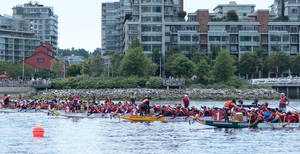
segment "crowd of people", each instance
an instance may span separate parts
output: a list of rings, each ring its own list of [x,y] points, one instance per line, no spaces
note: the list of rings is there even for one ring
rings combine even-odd
[[[67,113],[107,113],[125,114],[133,116],[155,116],[159,117],[164,116],[170,116],[174,118],[178,116],[182,116],[186,117],[193,116],[210,116],[214,117],[214,120],[222,120],[229,121],[229,116],[233,121],[236,114],[240,112],[243,116],[247,116],[252,123],[248,125],[252,126],[260,122],[281,123],[279,122],[295,123],[299,123],[299,113],[295,111],[290,111],[286,112],[286,108],[289,103],[289,101],[283,92],[281,94],[279,108],[269,108],[267,101],[261,105],[257,105],[257,108],[248,109],[244,107],[242,97],[238,102],[240,103],[239,107],[236,103],[236,97],[224,104],[223,108],[214,107],[210,108],[205,106],[200,106],[200,108],[196,108],[195,106],[190,106],[190,101],[188,95],[184,95],[182,103],[176,103],[173,105],[150,105],[151,99],[150,97],[137,104],[137,96],[133,93],[129,96],[129,101],[114,103],[108,95],[104,96],[106,100],[102,103],[96,101],[96,95],[92,94],[91,100],[81,101],[78,95],[74,97],[71,94],[67,100],[61,100],[57,97],[52,100],[23,100],[20,94],[19,96],[19,100],[10,101],[10,95],[5,94],[3,99],[0,103],[0,108],[6,108],[24,110],[41,109],[50,110],[54,109],[59,110],[63,110]],[[258,103],[256,96],[254,99],[254,103]]]

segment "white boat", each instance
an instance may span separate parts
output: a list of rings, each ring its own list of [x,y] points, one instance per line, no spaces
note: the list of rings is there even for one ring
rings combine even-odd
[[[0,112],[5,113],[14,113],[19,112],[19,109],[0,109]]]

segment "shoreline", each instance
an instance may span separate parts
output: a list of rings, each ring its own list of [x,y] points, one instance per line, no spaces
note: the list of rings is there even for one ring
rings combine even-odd
[[[153,101],[154,100],[181,100],[186,93],[189,96],[190,100],[229,100],[234,97],[238,98],[242,97],[245,100],[252,100],[255,96],[259,99],[267,99],[265,100],[279,99],[280,96],[279,93],[272,89],[211,89],[187,89],[183,90],[175,89],[170,90],[158,89],[135,88],[131,89],[72,89],[60,90],[52,89],[40,91],[36,93],[30,92],[21,94],[23,99],[30,99],[32,100],[37,99],[41,99],[52,100],[57,96],[62,99],[67,99],[70,94],[74,97],[79,94],[80,100],[84,100],[91,99],[94,92],[97,100],[105,100],[105,95],[107,95],[113,100],[128,100],[130,95],[133,93],[138,97],[138,100],[141,100],[147,97],[151,97]],[[10,94],[12,99],[17,99],[19,94]]]

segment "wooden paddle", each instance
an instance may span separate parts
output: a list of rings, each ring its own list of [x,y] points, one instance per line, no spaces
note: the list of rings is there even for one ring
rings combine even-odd
[[[248,129],[250,126],[249,127],[250,124],[250,120],[251,122],[252,113],[249,118]]]
[[[270,125],[270,127],[271,125],[274,130],[274,124],[270,123],[271,122],[264,121],[264,123],[266,123]]]
[[[287,106],[288,106],[297,111],[298,112],[300,112],[300,111],[293,107],[287,104]]]

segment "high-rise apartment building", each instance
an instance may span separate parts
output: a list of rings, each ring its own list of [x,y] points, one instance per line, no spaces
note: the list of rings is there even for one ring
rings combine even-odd
[[[165,51],[166,51],[164,43],[166,37],[165,34],[165,23],[175,21],[180,21],[178,13],[183,10],[183,0],[133,0],[131,4],[132,10],[131,14],[129,14],[125,20],[124,27],[123,52],[126,52],[128,48],[131,43],[132,39],[136,37],[140,39],[143,49],[146,54],[150,54],[157,47],[165,56]]]
[[[13,18],[27,20],[28,22],[31,21],[33,25],[33,31],[39,34],[39,38],[45,43],[50,43],[53,47],[53,51],[57,53],[58,43],[58,16],[54,14],[54,12],[53,7],[46,6],[38,4],[36,5],[30,3],[26,3],[23,5],[16,5],[13,9]]]
[[[39,44],[40,46],[40,40],[37,34],[29,30],[30,25],[28,21],[19,19],[15,19],[11,17],[8,17],[0,16],[0,61],[5,61],[18,62],[34,54],[35,50],[34,50]]]

